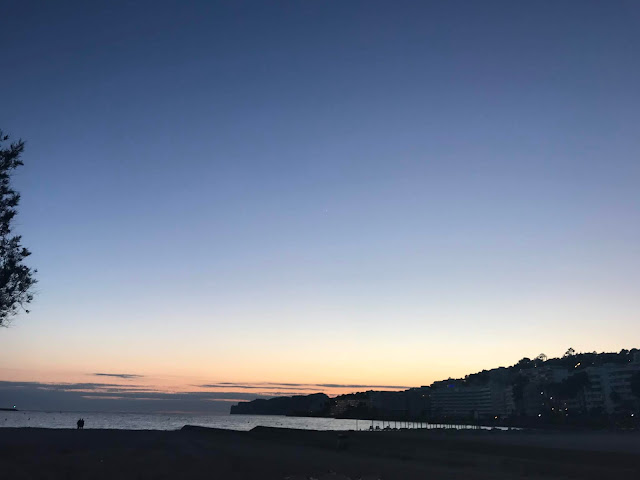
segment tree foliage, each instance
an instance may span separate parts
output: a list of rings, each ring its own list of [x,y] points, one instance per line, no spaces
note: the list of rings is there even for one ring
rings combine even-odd
[[[588,374],[584,371],[580,372],[570,376],[558,384],[556,391],[558,395],[564,398],[574,398],[586,388],[590,387],[590,382]]]
[[[21,245],[21,236],[12,234],[12,224],[17,212],[20,196],[11,186],[11,177],[15,169],[24,164],[20,158],[24,148],[24,141],[13,142],[7,145],[9,137],[0,130],[0,326],[7,326],[11,319],[22,310],[28,313],[26,306],[33,300],[33,287],[36,282],[34,276],[37,271],[24,264],[24,259],[30,255],[30,251]]]
[[[523,357],[516,365],[516,367],[518,367],[522,369],[529,368],[534,365],[531,359],[527,357]]]

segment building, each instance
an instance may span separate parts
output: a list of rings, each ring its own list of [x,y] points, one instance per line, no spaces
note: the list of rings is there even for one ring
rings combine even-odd
[[[335,398],[335,403],[331,406],[330,415],[336,417],[342,416],[355,409],[368,410],[371,408],[371,402],[368,397],[360,395],[346,395]]]
[[[500,384],[492,384],[485,386],[467,386],[451,384],[432,389],[430,396],[432,415],[437,418],[442,417],[465,418],[483,418],[509,415],[515,409],[511,387]]]
[[[638,399],[631,391],[631,378],[635,373],[640,372],[640,362],[636,361],[624,364],[615,364],[611,363],[598,366],[588,367],[585,370],[589,378],[589,386],[585,388],[585,400],[587,411],[602,411],[603,413],[610,414],[625,410],[634,409],[637,407]]]

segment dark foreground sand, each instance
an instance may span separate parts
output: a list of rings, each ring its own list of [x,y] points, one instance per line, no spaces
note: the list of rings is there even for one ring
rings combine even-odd
[[[640,433],[560,433],[461,431],[426,431],[348,432],[344,449],[337,449],[338,433],[259,428],[249,432],[242,432],[186,427],[180,431],[58,430],[0,428],[0,479],[171,479],[175,478],[238,479],[383,479],[503,479],[524,478],[533,479],[574,478],[579,479],[640,478]]]

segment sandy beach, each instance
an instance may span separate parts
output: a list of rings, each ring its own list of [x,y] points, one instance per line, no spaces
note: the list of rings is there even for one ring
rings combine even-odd
[[[518,478],[539,479],[564,478],[596,479],[609,478],[637,478],[640,473],[640,435],[636,433],[561,433],[469,431],[425,431],[347,432],[338,445],[338,433],[264,428],[260,427],[248,432],[186,427],[178,431],[73,430],[10,428],[0,429],[0,459],[3,479],[68,479],[81,478],[104,479],[155,479],[194,478],[299,480],[304,479],[506,479]]]

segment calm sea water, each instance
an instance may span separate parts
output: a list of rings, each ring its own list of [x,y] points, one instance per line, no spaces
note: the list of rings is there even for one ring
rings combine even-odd
[[[71,412],[9,411],[0,413],[0,427],[75,428],[77,420],[82,417],[85,421],[85,428],[144,430],[175,430],[187,425],[193,425],[223,429],[247,431],[257,426],[315,430],[366,430],[371,426],[373,421],[343,419],[299,417],[243,415],[162,414],[106,413]],[[409,423],[410,428],[424,428],[427,424]],[[379,421],[374,421],[373,425],[382,428],[386,425]]]

